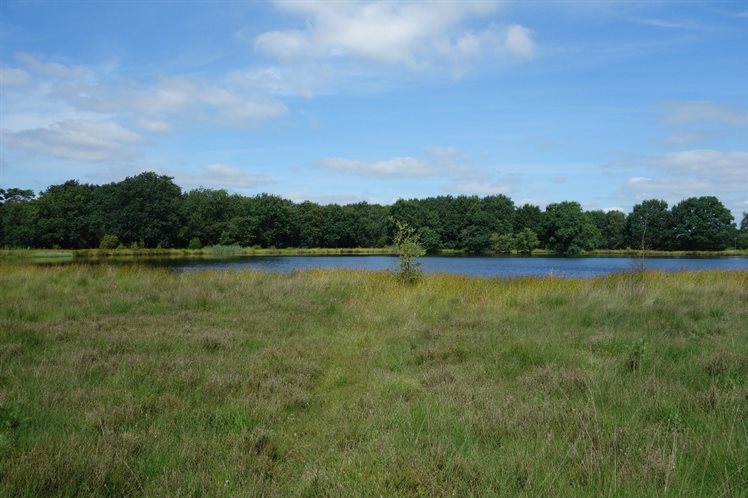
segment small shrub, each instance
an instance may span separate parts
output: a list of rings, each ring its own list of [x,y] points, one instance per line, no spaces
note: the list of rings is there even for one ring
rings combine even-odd
[[[514,242],[516,250],[521,254],[531,254],[539,245],[539,241],[536,233],[527,227],[515,235]]]
[[[406,223],[402,222],[393,218],[397,231],[394,238],[394,242],[399,256],[399,268],[398,277],[402,282],[412,284],[416,283],[422,278],[421,262],[417,259],[426,254],[426,252],[419,242],[419,237],[414,228]]]
[[[195,250],[200,249],[202,248],[202,244],[199,238],[198,237],[194,237],[189,241],[188,248],[188,249]]]
[[[493,233],[490,237],[490,243],[492,252],[499,254],[511,254],[515,247],[515,240],[513,234],[503,234]]]
[[[107,234],[102,237],[99,248],[104,249],[116,249],[120,246],[120,242],[117,236],[112,234]]]

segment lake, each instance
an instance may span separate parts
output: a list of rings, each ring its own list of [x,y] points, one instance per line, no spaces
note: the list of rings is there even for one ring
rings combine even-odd
[[[450,273],[471,276],[496,277],[502,278],[522,276],[553,276],[573,278],[586,278],[630,270],[640,267],[641,259],[628,257],[579,257],[575,258],[541,257],[430,256],[421,258],[424,273]],[[273,256],[267,257],[251,256],[216,259],[182,259],[159,262],[173,267],[178,271],[205,270],[236,270],[249,269],[284,272],[317,268],[347,268],[377,271],[397,269],[398,258],[394,256]],[[669,257],[648,258],[643,262],[647,270],[679,271],[710,270],[748,270],[748,257],[735,257],[706,258]]]

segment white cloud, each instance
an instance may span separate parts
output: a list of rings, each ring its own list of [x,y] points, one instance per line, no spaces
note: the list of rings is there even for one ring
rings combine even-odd
[[[269,99],[257,99],[246,96],[218,87],[208,87],[199,90],[196,95],[199,100],[208,105],[218,118],[226,124],[239,125],[249,122],[256,122],[278,117],[285,115],[288,111],[285,105],[280,102]]]
[[[69,67],[59,63],[51,62],[46,62],[36,56],[26,53],[16,53],[15,58],[25,65],[31,71],[46,76],[69,79],[83,77],[85,71],[80,67]]]
[[[162,120],[156,119],[141,118],[137,123],[140,128],[150,132],[159,133],[166,133],[171,132],[172,128],[170,124]]]
[[[315,80],[321,79],[319,74],[316,78],[313,74],[307,74],[285,68],[270,66],[231,71],[225,79],[230,85],[255,89],[261,92],[276,95],[301,95],[305,97],[312,97],[311,87],[315,84]]]
[[[713,192],[710,190],[711,186],[708,181],[702,180],[686,180],[671,178],[663,178],[655,179],[647,177],[631,177],[626,182],[624,189],[624,197],[638,201],[655,198],[667,200],[671,202],[676,202],[691,196],[711,195]]]
[[[368,161],[337,157],[326,158],[318,161],[317,165],[326,169],[365,177],[397,179],[430,177],[439,180],[449,180],[453,182],[449,189],[460,191],[482,192],[489,194],[506,192],[505,184],[494,183],[490,182],[491,175],[484,171],[469,164],[469,158],[456,147],[448,146],[428,146],[424,148],[425,154],[423,158],[409,156],[397,157],[376,161]]]
[[[643,25],[667,29],[707,29],[706,27],[691,20],[674,20],[651,18],[643,18],[636,21],[636,22]]]
[[[273,180],[267,176],[248,173],[237,167],[227,165],[220,163],[214,163],[203,165],[198,172],[175,172],[169,174],[175,178],[176,183],[189,188],[196,188],[200,187],[233,190],[251,189],[261,185],[272,184]]]
[[[95,161],[125,159],[134,156],[133,145],[143,142],[143,137],[112,122],[105,122],[74,120],[53,123],[49,127],[30,129],[17,132],[2,129],[0,137],[7,145],[33,153],[43,154],[64,159]]]
[[[478,18],[494,13],[502,2],[486,0],[481,1],[403,2],[380,0],[374,1],[330,2],[324,1],[276,1],[278,6],[291,13],[306,17],[306,28],[265,32],[255,38],[255,49],[282,59],[307,58],[355,58],[422,69],[429,66],[439,58],[456,59],[473,58],[491,54],[531,59],[536,49],[530,30],[520,25],[503,27],[492,26],[474,31],[465,29],[462,25],[467,19]]]
[[[359,175],[377,177],[419,177],[432,175],[433,171],[427,162],[413,157],[396,157],[389,159],[378,161],[364,161],[347,159],[339,158],[327,158],[319,161],[319,165],[327,169]]]
[[[679,146],[692,145],[702,143],[710,138],[709,134],[705,132],[695,131],[684,131],[682,132],[676,132],[672,133],[665,138],[664,143],[669,146]]]
[[[617,193],[615,198],[639,201],[654,198],[662,199],[674,204],[689,197],[713,195],[721,199],[736,217],[739,212],[739,202],[744,199],[748,185],[748,151],[687,150],[668,154],[644,158],[630,166],[645,167],[649,170],[646,176],[633,176],[628,178]]]
[[[536,47],[532,37],[532,31],[520,25],[511,25],[506,32],[506,38],[503,45],[504,49],[510,55],[517,57],[529,59],[535,56]]]
[[[491,195],[508,194],[511,190],[510,185],[488,182],[467,182],[465,183],[459,183],[453,184],[449,189],[464,194]]]
[[[744,126],[748,124],[748,107],[742,106],[734,106],[705,101],[694,101],[692,102],[667,102],[662,105],[665,121],[670,124],[677,125],[705,122],[712,122],[738,126]]]
[[[21,69],[8,67],[0,67],[0,86],[18,86],[27,84],[30,80],[29,74],[25,71]]]
[[[665,169],[678,175],[691,175],[708,179],[713,183],[737,186],[739,188],[741,184],[745,188],[746,175],[748,174],[748,152],[738,151],[698,150],[688,150],[645,158],[645,163]]]
[[[133,85],[125,88],[113,88],[97,85],[91,85],[83,80],[56,87],[55,96],[65,99],[77,108],[93,112],[123,115],[136,113],[140,122],[153,124],[161,122],[157,130],[147,125],[142,127],[151,131],[164,131],[164,115],[180,116],[181,121],[208,120],[227,126],[242,126],[256,123],[285,115],[289,111],[283,103],[272,98],[259,96],[251,92],[237,91],[214,85],[201,85],[189,79],[172,77],[164,79],[151,87]]]
[[[337,204],[342,205],[355,204],[363,202],[374,203],[388,203],[383,201],[352,194],[312,194],[300,192],[288,192],[280,194],[282,197],[290,200],[296,203],[300,203],[306,201],[310,201],[322,205]]]

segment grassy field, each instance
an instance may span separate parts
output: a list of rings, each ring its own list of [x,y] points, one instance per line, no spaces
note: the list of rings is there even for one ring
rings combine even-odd
[[[392,274],[351,271],[314,271],[280,274],[257,272],[190,272],[178,275],[165,270],[132,266],[41,266],[0,262],[0,496],[108,495],[183,496],[329,495],[406,496],[745,496],[748,483],[748,272],[633,273],[589,280],[539,279],[494,280],[430,274],[418,286],[399,285]]]

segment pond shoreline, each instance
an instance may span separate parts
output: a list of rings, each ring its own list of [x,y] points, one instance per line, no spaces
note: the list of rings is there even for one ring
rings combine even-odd
[[[217,246],[200,249],[153,248],[87,249],[0,249],[0,260],[53,259],[123,258],[147,258],[151,257],[164,258],[250,256],[286,256],[385,255],[397,256],[395,247],[371,248],[244,248],[237,246]],[[473,254],[458,250],[443,250],[428,254],[427,257],[438,256],[493,257],[615,257],[676,258],[681,257],[748,257],[748,250],[700,251],[645,251],[632,249],[618,250],[601,250],[585,251],[575,256],[560,256],[548,250],[538,249],[529,254],[520,254],[516,252],[509,254],[497,254],[487,253]]]

